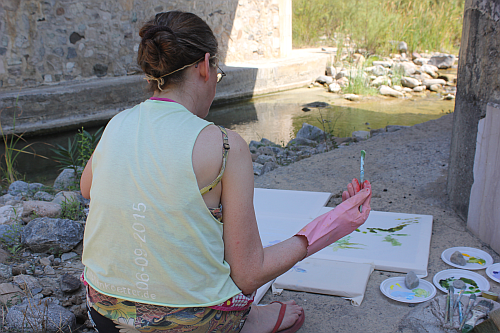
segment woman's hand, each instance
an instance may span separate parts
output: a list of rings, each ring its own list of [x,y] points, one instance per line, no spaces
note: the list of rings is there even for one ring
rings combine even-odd
[[[347,191],[342,192],[342,201],[345,201],[356,194],[361,190],[369,187],[371,188],[369,181],[365,180],[361,186],[360,186],[359,182],[355,177],[350,184],[347,185]]]

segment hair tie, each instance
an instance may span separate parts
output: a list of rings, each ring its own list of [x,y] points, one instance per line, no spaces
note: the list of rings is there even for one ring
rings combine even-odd
[[[174,35],[175,37],[175,35],[172,29],[167,26],[155,26],[147,30],[142,39],[142,44],[145,44],[145,41],[151,38],[158,32],[162,31],[166,31]]]

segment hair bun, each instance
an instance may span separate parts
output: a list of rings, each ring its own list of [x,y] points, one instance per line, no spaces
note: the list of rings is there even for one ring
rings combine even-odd
[[[162,31],[166,31],[172,34],[174,34],[173,30],[170,28],[166,26],[155,26],[153,27],[152,27],[146,31],[142,39],[142,43],[144,44],[146,40],[150,39],[151,38],[158,32]]]

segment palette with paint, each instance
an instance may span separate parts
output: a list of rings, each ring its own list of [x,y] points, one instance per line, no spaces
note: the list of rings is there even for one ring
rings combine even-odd
[[[405,277],[393,277],[385,280],[381,283],[380,288],[381,292],[386,296],[391,299],[401,302],[408,303],[417,303],[424,302],[433,298],[436,294],[436,289],[433,284],[425,280],[420,279],[419,287],[411,290],[405,287]]]
[[[476,270],[484,269],[493,264],[493,260],[491,256],[486,252],[476,248],[466,247],[452,247],[442,252],[441,257],[443,261],[450,265],[461,269]],[[467,262],[465,266],[461,266],[454,263],[450,261],[450,257],[455,251],[459,251],[464,257]]]
[[[494,263],[496,264],[491,265],[486,269],[486,273],[488,277],[489,277],[494,281],[500,283],[500,263]]]
[[[466,287],[465,291],[462,294],[467,295],[475,294],[479,296],[481,295],[481,291],[487,291],[490,289],[490,285],[487,279],[481,275],[467,270],[457,269],[449,269],[438,272],[434,275],[433,280],[434,285],[440,290],[446,293],[447,291],[447,286],[452,284],[454,280],[461,280],[465,283]],[[455,289],[455,293],[458,294],[459,290]]]

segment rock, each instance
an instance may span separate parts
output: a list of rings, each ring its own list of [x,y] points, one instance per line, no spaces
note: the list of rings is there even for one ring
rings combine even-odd
[[[41,285],[38,280],[38,279],[30,275],[21,274],[13,277],[13,281],[23,290],[30,290],[41,287]]]
[[[318,140],[324,138],[325,132],[319,128],[315,126],[311,125],[307,123],[303,123],[301,129],[297,132],[296,139],[304,139],[317,141]]]
[[[78,192],[72,191],[62,191],[58,193],[57,193],[54,198],[51,202],[52,203],[61,205],[64,202],[78,201],[83,204],[84,203],[84,199],[82,195]]]
[[[387,68],[391,68],[392,66],[392,61],[373,61],[373,66],[375,66],[379,65]]]
[[[439,84],[434,84],[430,86],[429,89],[431,91],[437,92],[441,90],[442,88],[443,87]]]
[[[335,77],[336,75],[336,68],[333,66],[327,66],[326,69],[326,76],[328,76]]]
[[[264,155],[259,155],[256,161],[254,162],[261,164],[265,164],[267,162],[276,162],[276,158],[274,156]]]
[[[403,93],[402,93],[391,88],[385,85],[381,85],[379,89],[380,94],[388,96],[397,97],[402,97],[404,96]]]
[[[352,137],[357,140],[359,141],[366,140],[369,138],[370,138],[370,132],[366,131],[356,131],[352,133]]]
[[[340,85],[336,82],[331,83],[328,87],[328,90],[329,92],[338,93],[341,89]]]
[[[355,94],[347,94],[343,95],[343,96],[345,100],[346,99],[352,101],[359,101],[361,99],[360,96],[359,96]]]
[[[249,147],[252,152],[252,149],[255,149],[256,152],[258,148],[262,146],[264,146],[264,144],[260,142],[252,140],[251,141],[249,144]]]
[[[424,85],[428,88],[429,88],[433,85],[437,84],[442,85],[446,85],[446,81],[441,79],[429,79],[425,80],[421,83]]]
[[[43,191],[40,191],[36,192],[33,198],[35,200],[47,201],[51,201],[54,199],[54,195],[48,193]]]
[[[16,286],[11,283],[3,283],[1,284],[0,285],[0,304],[2,304],[5,306],[10,306],[15,305],[19,303],[23,296],[23,292],[20,288]]]
[[[349,84],[349,79],[346,77],[342,77],[339,79],[337,79],[337,83],[342,87],[347,87]]]
[[[280,149],[276,147],[264,146],[257,148],[257,152],[261,155],[275,156],[275,150],[272,148],[274,148],[278,149],[278,153]]]
[[[22,217],[28,217],[34,215],[37,217],[56,217],[60,214],[61,206],[58,204],[50,202],[30,200],[31,201],[23,201],[23,208]]]
[[[318,82],[322,84],[330,84],[334,82],[334,79],[332,77],[328,76],[323,76],[323,75],[316,78],[316,82]]]
[[[405,284],[408,289],[412,290],[418,287],[420,282],[420,280],[417,276],[414,271],[411,271],[407,273],[405,277]]]
[[[20,216],[22,212],[22,209],[17,209],[11,205],[7,205],[0,207],[0,225],[9,223],[11,222]]]
[[[429,59],[425,58],[417,58],[412,61],[417,65],[420,66],[424,65],[428,63]]]
[[[393,74],[397,73],[401,73],[405,76],[409,76],[415,73],[416,71],[416,67],[414,63],[412,62],[399,62],[401,63],[396,63],[392,66],[391,70]]]
[[[26,268],[20,265],[12,267],[12,273],[14,276],[23,275],[21,274],[26,274]]]
[[[63,292],[70,293],[76,291],[80,288],[81,284],[81,283],[80,279],[70,274],[65,274],[61,277],[60,284],[61,289]]]
[[[387,76],[379,76],[370,83],[371,86],[378,87],[382,85],[387,85],[387,86],[391,85],[391,79]]]
[[[413,91],[413,89],[411,88],[405,87],[401,90],[405,93],[412,93]]]
[[[0,263],[6,263],[7,261],[10,257],[11,256],[9,252],[6,251],[0,247]]]
[[[78,184],[79,180],[80,179],[76,179],[74,170],[72,169],[64,169],[59,175],[56,179],[53,186],[55,189],[66,190],[70,190],[68,189],[73,188]]]
[[[18,224],[14,224],[12,225],[0,225],[0,238],[4,244],[8,246],[12,246],[18,243],[19,243],[22,227],[22,226]]]
[[[397,91],[401,92],[403,89],[402,87],[398,85],[394,85],[392,88]]]
[[[363,65],[365,61],[365,57],[361,54],[357,53],[355,53],[352,55],[353,61],[354,63],[357,68],[361,68]]]
[[[263,165],[255,162],[251,163],[253,164],[253,169],[254,175],[260,176],[263,168]]]
[[[419,80],[409,77],[402,77],[401,82],[401,83],[403,87],[413,88],[418,86],[421,84]]]
[[[453,65],[455,61],[455,56],[453,55],[447,55],[444,54],[440,55],[436,55],[431,57],[428,63],[429,64],[435,66],[440,69],[444,69],[451,68]]]
[[[418,87],[414,87],[413,90],[415,92],[421,92],[426,90],[426,86],[416,86]]]
[[[8,193],[9,194],[13,196],[20,195],[27,195],[29,192],[29,184],[23,181],[17,180],[19,181],[15,181],[9,186]]]
[[[372,71],[370,72],[374,75],[378,76],[382,76],[387,75],[388,71],[387,69],[380,65],[376,65],[378,66],[374,66]]]
[[[467,262],[461,252],[457,251],[455,251],[450,257],[450,262],[460,266],[465,266]]]
[[[263,166],[261,173],[261,175],[268,172],[273,170],[277,168],[278,168],[278,164],[275,162],[269,161],[271,162],[266,162]]]
[[[421,65],[420,70],[421,72],[426,73],[435,78],[439,75],[437,75],[438,68],[432,65],[427,64],[422,66]]]
[[[69,253],[65,253],[61,255],[61,261],[63,262],[71,259],[79,255],[75,254],[77,253],[71,252],[67,252]]]
[[[408,51],[408,47],[406,42],[402,41],[398,43],[398,47],[397,48],[399,53],[407,53]]]
[[[405,128],[409,128],[410,126],[391,125],[387,125],[389,126],[386,126],[385,130],[387,131],[385,132],[394,132]]]
[[[303,146],[313,146],[317,145],[317,143],[316,141],[303,138],[299,138],[301,137],[290,140],[289,143],[288,141],[287,147],[292,146],[302,145]]]
[[[40,262],[41,265],[46,266],[50,266],[51,264],[51,262],[49,258],[40,258],[39,262]]]
[[[442,97],[443,100],[451,100],[455,99],[455,95],[451,94],[447,94],[447,95]]]
[[[24,228],[22,232],[22,243],[28,246],[33,252],[46,252],[50,253],[67,252],[74,248],[83,238],[84,227],[81,223],[66,219],[59,219],[44,217],[42,218],[37,218],[29,222]]]
[[[0,277],[5,279],[9,279],[13,276],[12,272],[12,268],[10,266],[2,264],[0,264]]]
[[[50,298],[39,299],[33,298],[27,299],[20,304],[10,308],[6,318],[7,327],[13,331],[17,330],[52,333],[61,332],[74,332],[76,328],[76,318],[72,312],[57,304],[57,299],[48,297]]]
[[[337,80],[344,78],[349,78],[350,76],[350,71],[343,69],[337,73],[335,77],[336,81]]]

